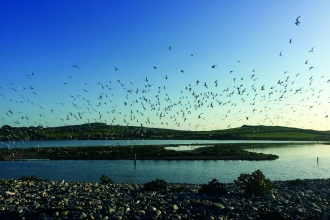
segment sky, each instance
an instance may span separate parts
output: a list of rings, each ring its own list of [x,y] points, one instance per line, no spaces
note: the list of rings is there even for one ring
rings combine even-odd
[[[103,122],[109,125],[122,125],[191,130],[212,130],[232,128],[244,125],[263,125],[284,126],[320,130],[330,130],[330,42],[329,15],[330,2],[325,0],[316,1],[226,1],[184,1],[140,1],[11,1],[1,0],[0,8],[0,126],[7,125],[18,127],[27,126],[40,126],[49,127],[97,122]]]

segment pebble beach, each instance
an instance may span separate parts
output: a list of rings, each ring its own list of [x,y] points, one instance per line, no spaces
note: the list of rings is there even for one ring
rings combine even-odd
[[[258,197],[254,197],[246,194],[233,183],[225,184],[229,194],[223,195],[209,195],[197,193],[202,186],[198,184],[169,184],[166,191],[143,191],[143,184],[103,184],[95,182],[38,181],[24,181],[12,179],[0,179],[0,219],[119,219],[228,219],[330,219],[330,179],[316,179],[304,180],[303,184],[293,184],[289,181],[272,181],[273,189],[270,194]]]

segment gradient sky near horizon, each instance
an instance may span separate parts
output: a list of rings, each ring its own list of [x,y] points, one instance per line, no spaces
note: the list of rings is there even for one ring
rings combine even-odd
[[[0,1],[0,126],[35,126],[42,125],[46,127],[98,122],[116,125],[126,125],[187,130],[210,130],[231,128],[246,125],[276,125],[321,130],[330,130],[330,84],[330,56],[329,1],[237,1],[145,1]],[[294,24],[299,15],[300,26]]]

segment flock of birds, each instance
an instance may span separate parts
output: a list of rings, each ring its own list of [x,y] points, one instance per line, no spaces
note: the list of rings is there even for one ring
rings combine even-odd
[[[91,81],[85,83],[78,94],[68,94],[64,102],[56,102],[56,107],[48,107],[38,103],[38,85],[30,85],[23,87],[17,87],[16,83],[11,83],[5,88],[0,87],[0,96],[1,102],[12,103],[19,107],[10,107],[4,112],[0,112],[0,125],[21,126],[57,126],[98,122],[104,122],[108,124],[117,125],[151,127],[159,127],[175,129],[203,130],[231,128],[237,125],[249,124],[251,120],[256,121],[261,125],[279,125],[296,127],[300,122],[290,114],[300,117],[309,117],[309,123],[313,123],[313,117],[321,117],[327,120],[330,100],[330,94],[325,93],[321,86],[330,85],[330,80],[323,76],[317,78],[313,74],[305,75],[297,73],[289,74],[285,71],[276,82],[270,82],[266,85],[259,85],[259,79],[264,76],[254,69],[248,74],[240,75],[231,70],[227,73],[232,79],[232,84],[225,85],[216,79],[211,81],[197,79],[190,82],[187,78],[187,83],[175,93],[166,92],[171,85],[170,75],[164,75],[164,81],[153,82],[146,76],[140,77],[144,85],[139,87],[127,79],[120,79],[104,82],[95,82],[99,91],[97,97],[88,96],[91,91],[87,88]],[[33,105],[35,110],[32,116],[27,115],[23,107],[27,105]],[[295,82],[301,78],[308,79],[308,83],[304,86],[295,87]],[[310,113],[313,108],[320,105],[324,106],[324,112]],[[306,59],[305,64],[310,73],[314,68]],[[37,74],[33,73],[26,78],[32,81]],[[300,15],[296,20],[295,25],[300,26]],[[208,68],[217,69],[219,65],[214,64]],[[78,65],[72,65],[77,71],[81,70]],[[120,68],[115,66],[113,71],[120,72]],[[314,54],[314,46],[307,51]],[[157,70],[157,66],[151,64],[150,68]],[[289,38],[289,44],[293,44],[293,38]],[[51,125],[51,121],[56,121],[57,125]],[[172,53],[172,45],[167,48]],[[181,74],[186,74],[185,70],[181,69]],[[325,95],[328,102],[322,101]],[[281,50],[279,56],[284,56]],[[237,61],[238,66],[242,61]],[[313,81],[317,81],[315,87]],[[192,57],[196,55],[192,53]]]

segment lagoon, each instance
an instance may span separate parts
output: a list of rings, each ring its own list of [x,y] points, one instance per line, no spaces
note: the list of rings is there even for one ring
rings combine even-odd
[[[118,146],[141,145],[187,145],[206,144],[229,143],[239,143],[243,144],[252,143],[262,144],[271,143],[304,143],[302,144],[311,143],[317,143],[317,141],[285,141],[263,140],[53,140],[49,141],[0,141],[0,148],[15,148],[47,147],[67,147],[102,146]]]
[[[246,147],[247,150],[269,154],[274,154],[279,155],[279,159],[272,161],[201,161],[197,160],[193,161],[159,161],[149,160],[147,161],[137,160],[136,166],[132,160],[96,161],[80,161],[76,160],[52,161],[47,160],[41,161],[0,161],[1,170],[0,173],[0,178],[17,178],[34,175],[40,178],[45,178],[54,180],[79,181],[91,181],[98,182],[102,174],[109,176],[112,180],[118,183],[126,182],[143,183],[159,178],[172,183],[188,183],[201,184],[209,182],[214,178],[226,183],[233,182],[242,173],[251,173],[259,168],[264,173],[266,177],[272,180],[306,179],[329,178],[330,158],[330,145],[317,143],[312,143],[304,144],[291,142],[287,144],[261,144],[256,147]],[[317,163],[317,156],[319,159]]]

